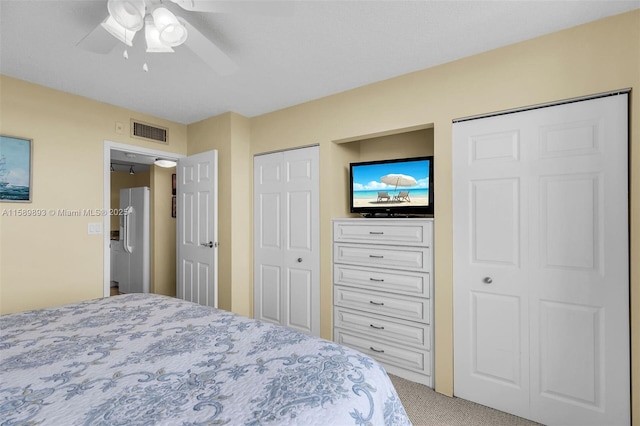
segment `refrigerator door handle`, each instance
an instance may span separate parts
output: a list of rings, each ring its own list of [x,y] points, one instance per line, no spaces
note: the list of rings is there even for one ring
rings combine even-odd
[[[133,246],[130,245],[131,240],[131,236],[130,234],[131,230],[130,221],[130,217],[133,213],[133,206],[128,206],[124,212],[124,242],[123,246],[125,251],[128,253],[133,253]]]

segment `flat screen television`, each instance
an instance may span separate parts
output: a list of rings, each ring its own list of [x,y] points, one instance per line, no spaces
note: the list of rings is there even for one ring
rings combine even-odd
[[[350,213],[359,213],[366,217],[400,216],[417,215],[433,215],[434,211],[434,175],[433,156],[419,157],[354,163],[350,163]]]

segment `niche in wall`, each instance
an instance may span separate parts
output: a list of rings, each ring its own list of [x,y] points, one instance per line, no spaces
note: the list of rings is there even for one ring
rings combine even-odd
[[[423,129],[363,139],[356,141],[350,143],[359,145],[359,158],[355,161],[371,161],[424,156],[433,155],[434,148],[433,141],[433,127]]]
[[[353,162],[371,161],[425,156],[434,155],[434,134],[433,123],[420,126],[417,126],[336,140],[334,140],[336,153],[332,158],[336,160],[333,171],[334,178],[332,187],[334,195],[333,201],[336,208],[333,213],[334,217],[350,217],[348,196],[349,182],[349,164]]]

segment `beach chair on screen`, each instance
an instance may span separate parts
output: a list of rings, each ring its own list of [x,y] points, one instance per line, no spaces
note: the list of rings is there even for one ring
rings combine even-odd
[[[389,201],[393,198],[386,192],[378,192],[377,202],[385,201]]]
[[[411,202],[409,195],[409,191],[401,191],[397,194],[399,195],[394,196],[394,200],[397,201],[404,201]]]

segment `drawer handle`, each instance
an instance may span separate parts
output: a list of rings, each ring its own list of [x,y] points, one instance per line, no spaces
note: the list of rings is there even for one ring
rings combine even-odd
[[[385,304],[382,302],[378,302],[370,301],[370,305],[371,304],[379,306],[383,306]]]
[[[380,231],[370,231],[369,233],[372,235],[384,235],[384,232]]]
[[[384,330],[384,326],[376,326],[372,324],[370,324],[370,327],[378,330]]]
[[[385,257],[382,255],[369,255],[370,258],[377,258],[381,259]]]
[[[379,282],[384,282],[384,279],[382,279],[370,278],[370,281]]]
[[[375,348],[371,346],[370,349],[375,352],[380,353],[384,353],[384,350],[378,349]]]

